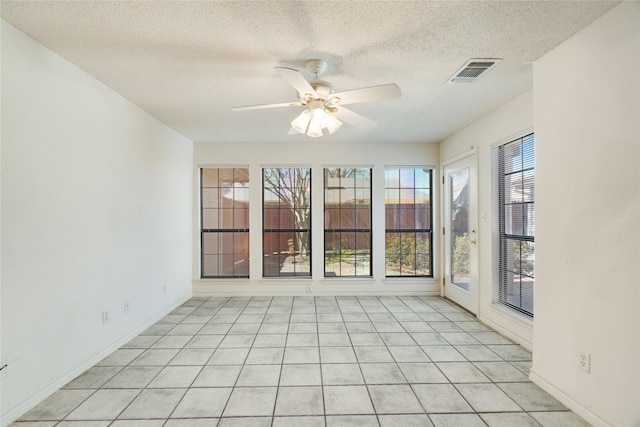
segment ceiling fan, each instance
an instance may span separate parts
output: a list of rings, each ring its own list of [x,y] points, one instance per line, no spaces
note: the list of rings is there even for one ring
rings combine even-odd
[[[375,126],[376,122],[344,107],[345,105],[398,98],[402,95],[400,89],[395,83],[356,89],[334,93],[334,88],[331,83],[321,80],[320,76],[327,68],[326,61],[319,59],[308,60],[306,66],[315,76],[313,80],[307,81],[298,70],[285,67],[275,67],[280,76],[292,85],[297,92],[298,101],[279,103],[233,107],[232,111],[237,111],[272,108],[302,106],[307,108],[291,122],[292,129],[289,134],[297,132],[313,137],[321,137],[325,128],[331,134],[338,130],[344,122],[364,130],[369,130]]]

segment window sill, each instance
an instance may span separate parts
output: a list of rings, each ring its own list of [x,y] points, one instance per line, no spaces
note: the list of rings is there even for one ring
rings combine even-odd
[[[250,279],[244,278],[235,279],[219,278],[202,278],[198,279],[191,280],[193,284],[208,285],[250,285],[251,283]]]
[[[520,323],[521,325],[529,328],[533,327],[534,323],[533,318],[525,315],[498,302],[493,302],[489,305],[493,311],[501,315],[508,317],[514,321]]]
[[[276,277],[270,278],[272,277],[267,278],[263,277],[264,278],[259,279],[258,284],[272,285],[276,284],[279,285],[310,285],[313,281],[311,277]]]
[[[367,278],[359,277],[324,277],[322,281],[322,285],[334,285],[339,286],[348,284],[349,285],[371,285],[375,284],[375,279],[372,277],[365,277]]]
[[[383,280],[384,284],[390,285],[394,285],[403,284],[403,285],[410,284],[420,284],[427,285],[436,284],[437,280],[431,277],[388,277]]]

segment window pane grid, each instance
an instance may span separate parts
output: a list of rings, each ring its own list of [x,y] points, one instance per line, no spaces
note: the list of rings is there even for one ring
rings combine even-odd
[[[248,192],[249,188],[248,173],[248,168],[202,168],[200,172],[201,208],[200,212],[201,252],[201,278],[249,278],[249,235],[248,220],[249,205]]]
[[[498,291],[499,302],[508,306],[528,316],[533,317],[533,299],[535,279],[534,271],[535,257],[534,249],[535,233],[535,206],[534,202],[535,152],[533,134],[493,149],[495,179],[497,183],[498,195],[499,266]]]
[[[285,167],[281,168],[263,168],[263,277],[309,277],[311,273],[311,199],[310,195],[311,181],[311,168],[301,168]]]
[[[432,244],[431,197],[432,171],[425,168],[395,168],[385,168],[385,268],[387,277],[433,277],[431,249]]]
[[[324,168],[324,189],[325,277],[372,277],[371,261],[371,168]]]

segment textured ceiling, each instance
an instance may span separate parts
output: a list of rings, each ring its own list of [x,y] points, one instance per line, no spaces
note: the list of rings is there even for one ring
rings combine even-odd
[[[233,112],[231,106],[296,101],[295,90],[275,73],[274,66],[298,67],[310,79],[304,65],[308,59],[323,58],[330,64],[323,76],[337,91],[396,82],[403,92],[400,99],[351,106],[352,110],[378,122],[378,126],[366,132],[347,125],[325,139],[339,141],[438,142],[532,87],[532,63],[619,3],[602,1],[375,1],[221,1],[1,1],[1,17],[50,48],[188,138],[197,141],[294,141],[310,138],[302,135],[288,135],[290,121],[301,111],[299,107]],[[473,84],[452,84],[446,82],[469,58],[503,58],[501,62]]]

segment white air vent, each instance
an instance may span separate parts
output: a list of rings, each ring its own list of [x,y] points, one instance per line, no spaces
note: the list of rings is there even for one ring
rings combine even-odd
[[[473,82],[476,80],[488,70],[502,60],[500,59],[470,59],[467,63],[456,72],[449,80],[449,82],[456,83],[462,83],[460,82],[468,83]]]

